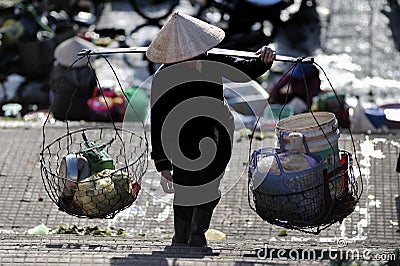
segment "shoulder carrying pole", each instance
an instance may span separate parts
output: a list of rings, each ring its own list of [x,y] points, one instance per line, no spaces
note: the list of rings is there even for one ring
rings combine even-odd
[[[148,47],[132,47],[128,48],[111,48],[107,49],[107,48],[97,50],[83,49],[76,55],[81,56],[98,55],[102,55],[122,53],[145,53]],[[210,50],[209,49],[208,53],[213,54],[225,55],[241,57],[248,58],[259,58],[254,52],[233,50],[227,49],[214,48]],[[295,63],[299,63],[310,64],[314,63],[314,57],[295,57],[283,55],[276,55],[275,61]]]

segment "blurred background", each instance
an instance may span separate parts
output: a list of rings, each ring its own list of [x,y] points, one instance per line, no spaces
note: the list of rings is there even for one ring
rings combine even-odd
[[[0,5],[0,116],[4,119],[40,120],[50,112],[57,120],[104,120],[99,110],[89,104],[90,99],[98,103],[98,86],[108,90],[114,121],[122,121],[128,110],[128,100],[132,102],[140,113],[133,120],[146,120],[148,113],[148,100],[151,77],[158,66],[147,61],[144,54],[120,54],[107,56],[116,72],[119,82],[107,63],[100,58],[92,58],[93,69],[88,72],[86,65],[71,67],[63,62],[71,63],[78,58],[75,53],[78,48],[109,48],[147,46],[171,13],[177,11],[192,15],[224,29],[227,36],[219,47],[238,50],[255,51],[263,45],[270,45],[280,54],[298,57],[314,56],[316,64],[312,70],[298,65],[277,62],[269,72],[257,81],[261,87],[238,86],[227,84],[225,96],[239,118],[250,126],[254,124],[254,117],[263,116],[264,128],[269,128],[278,114],[288,115],[311,110],[329,110],[335,113],[342,127],[354,126],[362,131],[386,132],[391,129],[399,128],[399,93],[400,77],[396,63],[400,47],[399,26],[400,10],[397,0],[361,1],[347,1],[344,7],[341,1],[313,0],[81,0],[33,0],[27,1],[3,0]],[[269,113],[261,107],[267,100],[271,106]],[[125,100],[120,94],[122,88],[130,98]],[[364,17],[354,16],[355,10]],[[332,86],[339,94],[333,95]]]

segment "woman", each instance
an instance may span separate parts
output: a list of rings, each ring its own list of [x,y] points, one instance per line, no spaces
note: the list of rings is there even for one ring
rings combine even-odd
[[[275,52],[264,45],[258,52],[259,58],[248,60],[227,56],[207,54],[207,51],[219,44],[224,38],[223,30],[187,15],[175,13],[166,22],[149,47],[146,54],[153,63],[164,64],[156,73],[152,82],[151,105],[151,125],[152,157],[156,168],[161,174],[161,184],[165,192],[174,192],[174,220],[175,234],[171,243],[195,246],[206,246],[207,242],[204,233],[208,229],[213,211],[220,199],[219,184],[231,156],[232,138],[234,126],[232,116],[224,102],[223,94],[222,77],[237,81],[245,82],[260,76],[270,68],[275,57]]]

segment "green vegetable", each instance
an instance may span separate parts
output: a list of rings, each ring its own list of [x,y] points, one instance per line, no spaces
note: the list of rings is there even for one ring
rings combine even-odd
[[[278,235],[279,236],[287,236],[287,231],[286,230],[282,230]]]

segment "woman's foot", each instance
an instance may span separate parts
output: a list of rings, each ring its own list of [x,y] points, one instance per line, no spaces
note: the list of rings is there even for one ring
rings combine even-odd
[[[174,235],[172,239],[172,245],[175,246],[187,246],[188,244],[188,240],[184,239],[177,239],[175,235]]]
[[[206,239],[204,234],[194,234],[192,233],[189,240],[188,245],[194,247],[209,247],[209,243]]]

